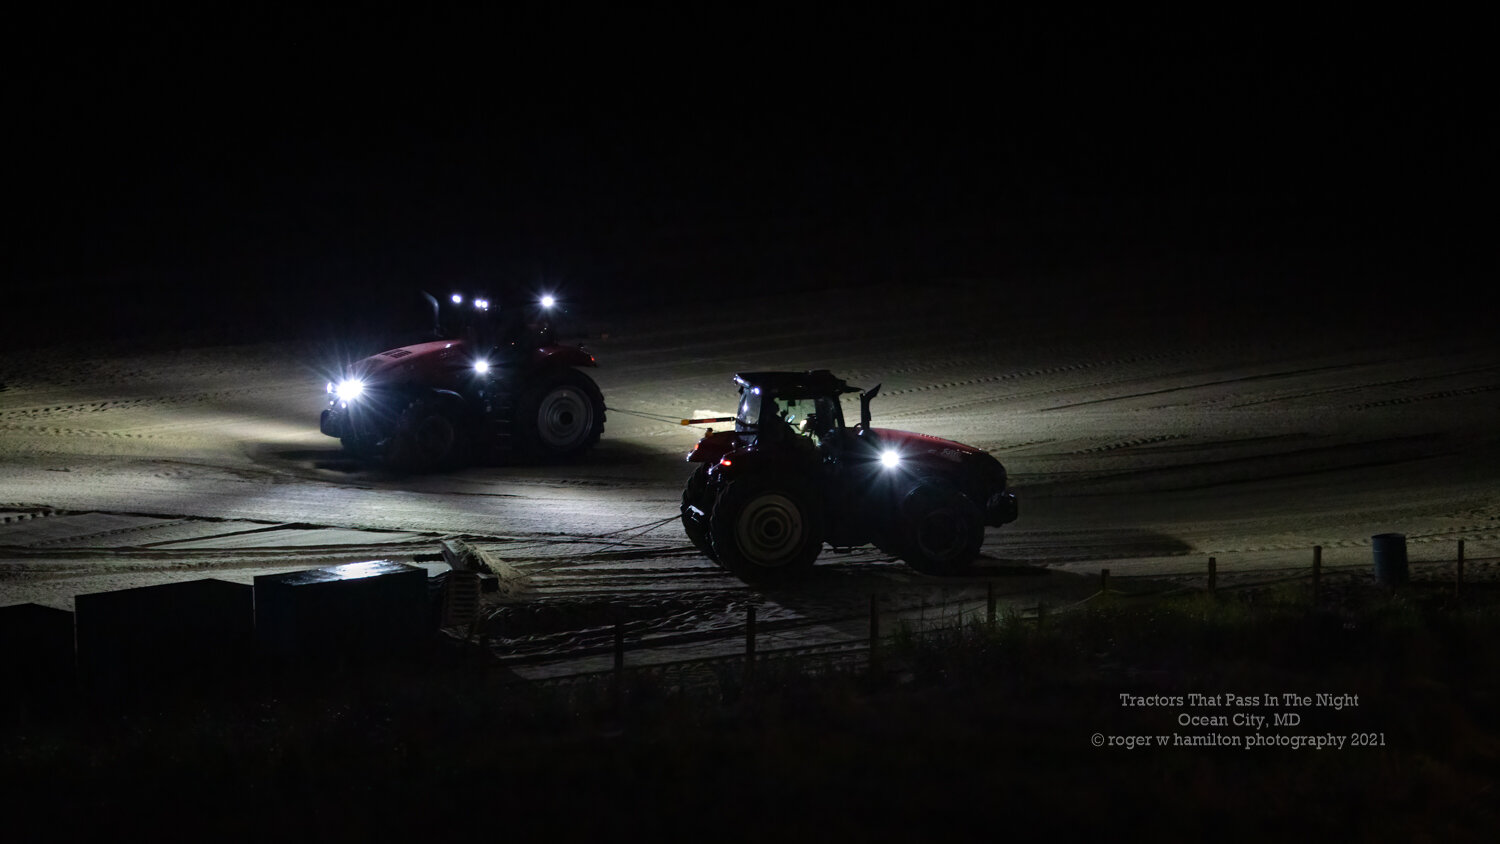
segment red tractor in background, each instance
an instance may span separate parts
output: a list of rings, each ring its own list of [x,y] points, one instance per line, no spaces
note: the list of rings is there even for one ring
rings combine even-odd
[[[687,482],[681,502],[681,519],[687,536],[706,556],[747,582],[772,584],[798,578],[810,569],[825,543],[840,549],[871,543],[923,573],[950,574],[965,571],[979,554],[986,525],[999,526],[1017,519],[1017,504],[1000,461],[984,451],[944,439],[871,426],[870,405],[880,386],[860,394],[859,425],[846,426],[839,397],[860,391],[823,369],[805,372],[751,372],[733,376],[741,391],[737,416],[684,422],[735,422],[734,430],[705,435],[688,455],[688,461],[699,464]]]
[[[576,456],[596,444],[602,434],[606,410],[598,385],[578,368],[598,366],[594,357],[580,346],[558,343],[551,320],[556,303],[549,295],[530,305],[454,294],[444,303],[425,293],[434,310],[434,340],[390,349],[355,362],[327,386],[328,405],[320,417],[320,432],[339,439],[347,451],[362,458],[378,458],[399,471],[417,472],[451,468],[504,455],[524,460],[544,460]]]

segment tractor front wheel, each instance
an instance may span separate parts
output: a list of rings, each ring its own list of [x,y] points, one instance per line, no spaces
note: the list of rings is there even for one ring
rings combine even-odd
[[[939,479],[924,479],[916,482],[897,500],[895,517],[890,536],[880,543],[883,549],[899,557],[918,572],[934,575],[949,575],[966,572],[978,555],[984,539],[983,517],[978,507],[954,486]]]
[[[387,443],[386,460],[391,467],[404,472],[426,472],[449,468],[459,465],[466,455],[467,443],[455,412],[428,398],[419,398],[411,402],[398,418],[394,432]]]
[[[770,477],[745,476],[734,480],[718,495],[710,519],[710,535],[713,549],[720,564],[746,582],[771,584],[789,581],[806,575],[820,552],[823,542],[822,514],[816,498],[804,485]]]

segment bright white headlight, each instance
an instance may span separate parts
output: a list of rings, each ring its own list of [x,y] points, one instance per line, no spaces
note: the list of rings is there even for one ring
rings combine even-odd
[[[335,393],[341,401],[348,402],[357,399],[363,392],[365,387],[364,383],[361,379],[355,378],[341,381],[337,385],[335,389]]]
[[[545,295],[540,298],[540,303],[543,308],[550,308],[554,306],[556,301],[552,295]]]
[[[488,361],[483,359],[475,361],[474,366],[474,371],[478,374],[482,375],[487,374],[490,370],[490,365]]]
[[[883,467],[887,469],[892,469],[898,466],[902,460],[900,456],[895,450],[886,450],[881,453],[880,460]]]

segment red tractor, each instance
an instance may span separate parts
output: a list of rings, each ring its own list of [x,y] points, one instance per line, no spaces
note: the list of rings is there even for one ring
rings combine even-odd
[[[321,433],[338,438],[348,452],[364,458],[382,458],[394,469],[417,472],[448,468],[505,454],[527,461],[577,456],[600,440],[605,420],[605,407],[599,387],[579,367],[597,367],[596,359],[580,346],[561,345],[555,338],[550,314],[556,304],[549,295],[533,306],[493,303],[483,296],[468,298],[456,293],[443,305],[430,296],[439,339],[391,349],[355,362],[326,387],[330,401],[320,418]]]
[[[682,496],[681,519],[688,537],[706,556],[749,583],[778,583],[806,574],[824,546],[847,548],[871,543],[923,573],[950,574],[965,571],[979,554],[986,525],[999,526],[1017,519],[1017,504],[1000,461],[982,450],[930,436],[870,426],[870,404],[880,386],[859,395],[860,422],[846,427],[839,397],[860,391],[825,370],[802,372],[751,372],[733,376],[741,391],[737,416],[688,422],[734,422],[734,431],[708,432],[686,458],[697,465]]]

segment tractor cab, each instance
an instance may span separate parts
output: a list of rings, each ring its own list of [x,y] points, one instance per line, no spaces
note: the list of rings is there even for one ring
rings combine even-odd
[[[743,445],[773,446],[794,443],[798,437],[816,446],[827,447],[838,441],[846,429],[839,396],[859,390],[823,369],[800,373],[778,372],[757,372],[737,374],[734,379],[740,388],[740,400],[735,420],[735,430]]]
[[[831,463],[841,462],[855,446],[875,448],[880,435],[869,425],[869,401],[879,392],[879,385],[864,393],[824,369],[802,372],[745,372],[733,376],[741,394],[735,416],[682,422],[734,422],[734,430],[716,433],[710,430],[687,457],[690,462],[713,463],[728,455],[743,451],[764,458],[818,458]],[[851,428],[846,422],[840,397],[852,393],[860,393],[860,424]]]
[[[441,339],[462,341],[477,354],[492,354],[544,345],[554,342],[553,316],[554,302],[551,296],[544,296],[532,304],[513,299],[492,299],[486,294],[467,294],[456,292],[443,300],[427,295],[433,307],[434,335]]]

